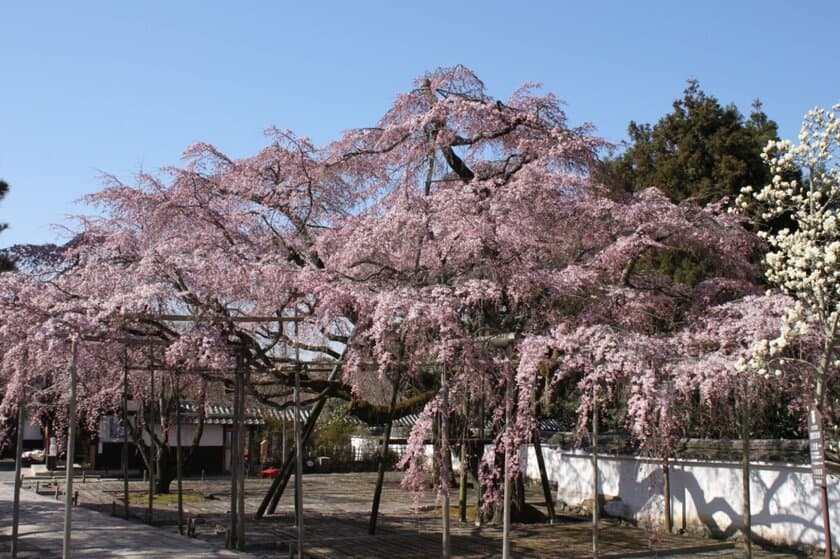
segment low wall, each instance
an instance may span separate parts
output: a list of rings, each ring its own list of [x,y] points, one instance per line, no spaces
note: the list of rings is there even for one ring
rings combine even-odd
[[[824,547],[820,491],[813,485],[809,467],[776,463],[752,463],[750,476],[752,525],[754,537],[775,544],[790,546]],[[701,531],[719,537],[737,536],[742,526],[742,472],[740,463],[720,461],[673,460],[670,467],[671,507],[674,527],[696,532]],[[643,525],[664,525],[663,475],[660,462],[638,457],[598,455],[600,494],[619,497],[621,501],[610,505],[610,512]],[[592,496],[592,463],[590,454],[579,450],[560,450],[542,445],[548,476],[556,492],[556,501],[577,507]],[[836,523],[840,518],[840,489],[834,476],[828,476],[828,488],[833,546],[838,549],[840,530]],[[532,445],[527,452],[526,472],[529,480],[539,482],[539,470]]]

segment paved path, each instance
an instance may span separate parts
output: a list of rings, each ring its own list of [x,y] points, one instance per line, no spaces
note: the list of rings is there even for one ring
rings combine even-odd
[[[73,557],[105,558],[120,557],[207,559],[218,557],[234,559],[255,558],[251,555],[220,549],[200,540],[187,538],[165,530],[99,513],[82,507],[75,507],[72,514],[73,524],[71,549]],[[21,493],[19,559],[61,557],[63,532],[63,502],[23,489]],[[12,516],[13,486],[12,481],[2,481],[0,485],[0,557],[9,557]]]
[[[189,480],[184,483],[191,492],[213,497],[188,505],[190,515],[200,515],[204,522],[198,526],[199,541],[175,535],[176,510],[171,506],[155,507],[154,516],[157,528],[111,516],[112,503],[122,496],[122,481],[105,479],[76,484],[84,507],[74,507],[74,557],[230,557],[271,559],[289,556],[288,544],[294,540],[292,490],[282,498],[276,514],[255,521],[252,516],[270,481],[251,479],[246,485],[247,539],[250,555],[221,550],[224,541],[217,528],[224,525],[229,500],[227,479]],[[411,496],[399,487],[399,473],[387,474],[380,519],[376,536],[367,536],[367,518],[375,475],[362,473],[304,476],[304,498],[307,556],[311,559],[426,559],[440,554],[440,522],[433,495],[420,500],[423,509],[418,515],[411,512]],[[602,554],[612,558],[666,555],[688,559],[740,559],[744,554],[729,543],[679,536],[657,536],[661,541],[653,547],[643,530],[606,521],[601,526]],[[591,534],[588,523],[569,519],[553,526],[538,524],[513,526],[513,557],[550,559],[590,557]],[[48,494],[39,496],[25,489],[22,528],[23,558],[60,557],[63,528],[63,505]],[[479,559],[500,557],[501,537],[499,526],[475,527],[452,522],[453,557]],[[0,470],[0,559],[8,548],[11,519],[11,479],[4,480]],[[755,550],[755,559],[794,559],[794,554]],[[131,481],[131,492],[143,490],[143,483]],[[132,515],[142,515],[144,506],[132,506]],[[528,501],[539,502],[534,494]]]

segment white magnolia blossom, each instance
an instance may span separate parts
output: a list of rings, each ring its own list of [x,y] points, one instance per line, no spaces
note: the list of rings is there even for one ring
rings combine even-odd
[[[774,361],[783,366],[781,358],[786,347],[795,339],[812,331],[820,334],[825,340],[825,358],[820,361],[836,368],[840,363],[837,353],[837,330],[840,313],[840,235],[837,212],[840,207],[840,167],[835,156],[840,153],[840,103],[827,110],[816,108],[806,114],[797,145],[787,140],[769,142],[762,156],[774,176],[771,183],[757,190],[752,187],[745,187],[736,200],[734,211],[756,215],[766,222],[773,220],[788,222],[791,226],[760,234],[770,246],[765,258],[767,279],[797,301],[797,305],[787,311],[780,336],[771,340],[762,340],[753,347],[752,358],[735,364],[736,370],[757,372],[765,376],[781,374],[778,369],[769,372],[768,364]],[[824,378],[828,371],[819,363],[815,363],[818,374]]]

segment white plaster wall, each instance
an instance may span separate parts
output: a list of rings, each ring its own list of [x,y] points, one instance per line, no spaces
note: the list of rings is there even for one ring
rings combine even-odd
[[[751,506],[753,534],[776,544],[823,547],[822,511],[819,490],[813,486],[809,467],[784,464],[753,463],[751,471]],[[671,504],[674,526],[728,537],[737,535],[742,525],[742,480],[740,463],[676,460],[671,465]],[[662,496],[663,480],[660,463],[633,457],[599,456],[600,494],[620,496],[623,507],[622,516],[647,525],[663,525],[664,500]],[[543,446],[548,476],[556,490],[556,500],[577,506],[592,496],[592,474],[591,455],[578,451],[561,451]],[[832,527],[840,518],[840,489],[835,476],[828,476],[828,494]],[[525,467],[529,480],[539,481],[539,473],[533,447],[529,447]],[[840,540],[836,527],[831,535],[836,549]]]
[[[223,426],[216,424],[205,424],[200,442],[200,446],[222,446],[223,442]],[[100,419],[99,432],[99,438],[101,442],[122,442],[122,436],[111,437],[111,428],[109,424],[110,417],[104,417]],[[196,426],[191,424],[181,426],[182,445],[190,445],[195,432]],[[176,445],[176,433],[174,427],[170,431],[169,439],[171,447]],[[143,440],[148,444],[149,440],[148,436],[144,431],[143,436]],[[156,431],[160,432],[160,427],[157,425]]]
[[[43,438],[40,426],[32,421],[25,421],[23,433],[24,435],[24,440],[35,440],[39,441]]]
[[[199,446],[214,446],[218,447],[223,445],[223,437],[224,429],[222,425],[205,425],[202,434]],[[196,425],[185,425],[181,427],[181,435],[182,445],[190,445],[195,433]],[[176,434],[173,428],[169,435],[170,445],[176,445]]]
[[[377,457],[380,450],[380,442],[381,438],[358,436],[353,435],[350,439],[354,460],[362,460]],[[401,459],[407,451],[408,444],[403,443],[389,443],[389,451]],[[424,454],[427,460],[431,459],[433,452],[433,445],[429,444],[424,444]],[[453,455],[453,465],[457,468],[457,456]]]

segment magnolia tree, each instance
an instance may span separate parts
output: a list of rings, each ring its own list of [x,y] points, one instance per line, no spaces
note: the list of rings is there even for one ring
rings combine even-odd
[[[95,385],[116,391],[121,374],[117,339],[152,340],[162,348],[156,358],[159,369],[190,372],[183,390],[198,394],[204,382],[230,381],[235,374],[247,374],[249,397],[267,406],[287,406],[297,360],[309,363],[300,376],[307,401],[330,397],[346,400],[352,413],[371,422],[420,411],[405,461],[407,486],[420,487],[429,470],[421,448],[438,416],[450,417],[464,435],[492,421],[490,436],[499,452],[487,454],[483,468],[488,503],[497,497],[501,451],[531,440],[541,402],[561,383],[576,383],[582,430],[592,404],[631,400],[625,422],[641,440],[673,439],[688,420],[669,404],[665,381],[674,380],[687,402],[705,385],[711,402],[722,383],[702,380],[692,363],[738,358],[754,330],[773,336],[771,312],[758,327],[760,306],[745,298],[743,320],[753,326],[705,332],[701,322],[714,315],[724,323],[732,316],[716,310],[760,291],[751,258],[761,243],[721,208],[675,205],[654,188],[616,198],[589,176],[603,142],[588,127],[570,128],[557,98],[526,85],[505,101],[490,98],[480,80],[466,68],[454,66],[424,75],[371,127],[350,131],[322,148],[288,131],[270,130],[270,145],[252,157],[236,160],[203,143],[187,149],[183,167],[138,176],[134,186],[109,177],[107,187],[90,198],[102,207],[102,216],[82,221],[83,233],[64,259],[60,273],[46,282],[20,274],[5,278],[3,375],[31,385],[36,371],[52,371],[55,386],[63,386],[69,336],[104,341],[85,344],[85,357],[107,365],[78,368]],[[660,271],[656,258],[675,253],[707,262],[706,275],[689,286]],[[24,363],[35,350],[45,366],[34,370]],[[504,421],[507,395],[512,395],[512,422]],[[6,390],[4,406],[15,402],[17,390]],[[188,323],[168,320],[173,314],[190,316]],[[447,492],[450,481],[443,475],[437,488]],[[135,382],[138,398],[144,394],[140,375]],[[340,368],[340,377],[318,373]],[[104,397],[99,411],[112,410]]]
[[[840,316],[840,230],[837,213],[840,206],[840,170],[836,158],[840,153],[840,104],[829,110],[813,109],[806,115],[797,144],[788,141],[770,142],[762,155],[774,176],[771,183],[759,189],[745,188],[737,200],[737,210],[754,216],[761,222],[784,221],[789,226],[759,233],[768,241],[769,249],[765,259],[768,280],[796,302],[788,307],[780,333],[757,344],[752,356],[738,364],[741,369],[753,368],[763,375],[781,375],[786,371],[795,371],[810,388],[809,397],[836,425],[837,409],[836,383],[829,382],[840,372],[840,340],[837,335]],[[794,342],[805,342],[812,348],[808,354],[790,350]],[[801,178],[791,179],[794,170],[802,170]]]

